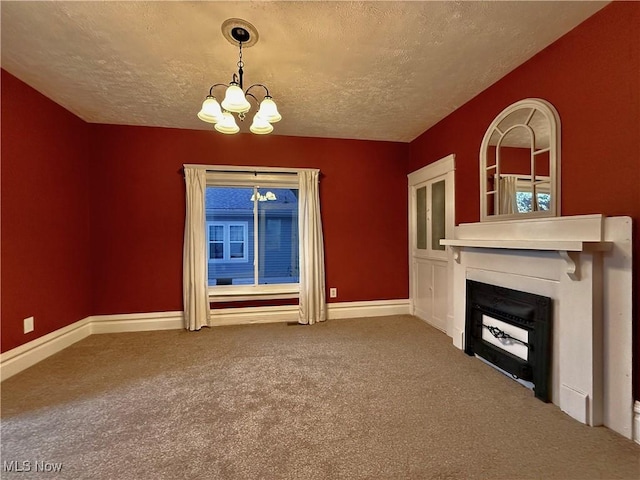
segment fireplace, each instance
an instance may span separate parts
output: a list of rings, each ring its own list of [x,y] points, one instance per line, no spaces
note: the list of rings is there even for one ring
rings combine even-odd
[[[467,279],[466,292],[466,336],[464,352],[471,356],[476,355],[518,379],[533,383],[535,396],[545,402],[550,402],[550,372],[552,308],[552,298],[479,282]]]
[[[507,342],[500,341],[501,331],[528,344],[534,334],[491,309],[493,305],[476,302],[482,309],[475,313],[492,327],[498,338],[483,326],[482,334],[467,328],[467,280],[551,298],[548,338],[548,399],[573,418],[588,425],[605,425],[628,438],[632,437],[633,408],[632,373],[632,227],[629,217],[605,217],[599,214],[541,219],[498,221],[462,224],[454,228],[453,237],[440,241],[448,247],[452,260],[452,317],[447,327],[455,347],[466,350],[468,337],[474,335],[472,348],[479,358],[478,345],[491,353],[494,347],[504,347]],[[512,339],[510,348],[526,354],[509,353],[522,360],[529,359],[529,347]],[[535,353],[531,357],[537,365],[541,359],[539,346],[535,344]],[[520,372],[513,375],[521,377],[526,369],[516,360]],[[540,395],[541,383],[538,379],[535,394]],[[536,370],[531,366],[532,379]]]

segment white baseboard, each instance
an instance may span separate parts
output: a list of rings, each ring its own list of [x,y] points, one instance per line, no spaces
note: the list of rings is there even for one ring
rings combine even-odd
[[[640,444],[640,401],[635,401],[634,406],[633,432],[633,438],[636,443]]]
[[[43,336],[0,355],[0,381],[3,381],[48,357],[93,334],[164,330],[184,328],[183,315],[181,311],[165,312],[105,315],[91,316]],[[217,309],[212,310],[212,326],[236,325],[298,321],[298,305],[280,306],[248,307]],[[409,300],[393,300],[331,303],[327,305],[328,319],[337,319],[404,314],[409,314]]]
[[[52,355],[93,334],[178,329],[183,328],[182,312],[158,312],[154,313],[145,313],[90,316],[1,354],[0,359],[0,381],[3,381]]]
[[[92,334],[113,333],[145,331],[163,330],[180,329],[184,327],[183,314],[180,310],[171,312],[162,312],[108,315],[98,315],[90,317]]]
[[[464,331],[457,328],[453,327],[453,336],[452,334],[453,342],[454,346],[459,349],[464,350],[465,347],[464,342]]]
[[[326,306],[328,307],[327,315],[329,320],[338,319],[366,317],[410,314],[410,303],[409,299],[402,299],[398,300],[383,300],[371,301],[349,302],[330,303]]]
[[[298,305],[250,307],[212,309],[212,326],[283,322],[298,321]],[[379,316],[409,314],[409,299],[389,300],[327,303],[327,318],[331,320],[338,319]]]
[[[26,369],[50,356],[87,337],[91,334],[91,316],[81,320],[50,333],[36,339],[6,352],[0,354],[0,381],[3,381],[12,376]]]

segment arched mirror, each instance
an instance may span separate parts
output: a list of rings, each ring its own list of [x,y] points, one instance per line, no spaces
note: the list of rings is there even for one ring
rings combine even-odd
[[[560,216],[560,120],[557,112],[551,104],[541,99],[525,99],[509,106],[499,114],[486,131],[480,150],[481,221],[549,217]]]

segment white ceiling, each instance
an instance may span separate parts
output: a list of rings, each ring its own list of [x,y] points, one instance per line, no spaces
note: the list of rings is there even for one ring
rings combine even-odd
[[[221,25],[227,18],[240,17],[256,26],[260,36],[257,45],[244,50],[245,84],[266,83],[283,117],[272,134],[408,142],[603,7],[607,2],[458,1],[330,2],[138,2],[1,2],[1,63],[3,68],[88,122],[200,129],[212,129],[195,116],[212,83],[228,83],[236,68],[238,50],[222,36]],[[249,118],[240,129],[248,132]]]

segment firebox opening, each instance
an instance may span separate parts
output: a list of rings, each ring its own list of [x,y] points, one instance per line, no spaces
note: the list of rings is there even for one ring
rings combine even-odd
[[[474,281],[467,279],[465,343],[465,353],[472,356],[476,355],[526,386],[532,385],[536,397],[546,402],[551,400],[550,383],[550,369],[552,306],[552,300],[547,297]]]

